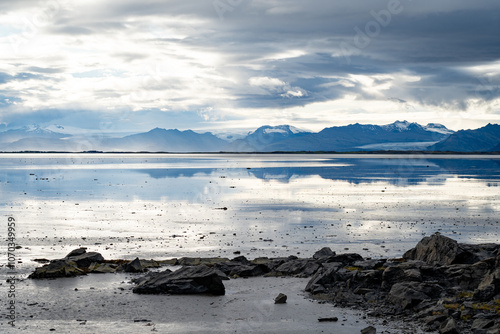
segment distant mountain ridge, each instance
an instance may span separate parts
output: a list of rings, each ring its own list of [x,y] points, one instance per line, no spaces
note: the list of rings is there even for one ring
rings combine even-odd
[[[341,152],[366,150],[362,147],[369,145],[395,143],[414,143],[419,142],[428,145],[438,142],[448,137],[451,131],[442,125],[431,124],[424,127],[416,123],[412,123],[405,121],[397,121],[391,124],[379,126],[380,125],[365,125],[357,123],[345,126],[341,126],[326,128],[318,133],[314,133],[298,138],[291,138],[267,146],[264,151],[336,151]],[[389,149],[398,149],[397,145],[389,146]]]
[[[444,140],[429,147],[428,149],[432,151],[446,151],[469,152],[484,152],[497,150],[500,146],[500,125],[496,124],[489,124],[484,127],[473,130],[461,130],[451,135]]]
[[[228,143],[210,133],[199,134],[191,130],[181,131],[174,129],[168,130],[160,128],[156,128],[145,133],[141,133],[128,136],[122,138],[110,139],[106,140],[102,143],[101,150],[108,151],[127,151],[178,152],[217,152]]]
[[[224,151],[239,152],[246,152],[265,151],[268,146],[282,141],[287,139],[303,137],[312,133],[304,131],[289,125],[271,126],[267,125],[261,127],[254,131],[249,133],[245,138],[236,140],[224,147]]]
[[[308,151],[348,152],[357,151],[418,150],[468,152],[491,152],[500,150],[500,124],[490,124],[477,130],[463,130],[455,132],[440,124],[430,123],[424,126],[406,121],[398,121],[385,125],[359,124],[359,123],[342,126],[328,127],[317,133],[301,130],[289,125],[263,126],[236,140],[224,140],[209,132],[200,133],[190,130],[184,130],[156,128],[149,131],[118,138],[91,135],[87,136],[58,133],[38,126],[34,126],[0,132],[0,151],[5,152],[34,151],[58,151],[71,152],[94,151],[117,152],[273,152],[280,151],[289,152]]]

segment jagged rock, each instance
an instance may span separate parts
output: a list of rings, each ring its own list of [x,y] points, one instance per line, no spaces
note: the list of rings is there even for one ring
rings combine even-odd
[[[459,251],[458,243],[454,240],[437,233],[431,236],[423,238],[415,247],[404,254],[403,258],[411,260],[420,260],[432,265],[438,264],[445,265],[453,263]]]
[[[274,300],[275,304],[285,304],[287,300],[287,295],[283,294],[284,293],[279,293],[277,297]]]
[[[90,265],[88,269],[90,273],[113,273],[117,271],[118,266],[114,264],[108,263],[104,263],[100,264],[96,263],[94,263]]]
[[[65,258],[69,258],[70,257],[82,255],[82,254],[86,253],[86,247],[82,247],[71,251]]]
[[[493,264],[491,262],[493,261],[481,261],[472,265],[453,265],[445,267],[441,275],[445,277],[449,285],[454,286],[458,286],[465,290],[473,290],[477,289],[479,285],[490,270]]]
[[[262,264],[251,264],[249,265],[244,265],[234,266],[231,270],[229,274],[230,277],[250,277],[261,276],[269,272],[270,271],[268,267],[266,265]]]
[[[246,277],[250,277],[259,276],[265,274],[271,270],[264,264],[255,264],[247,260],[245,257],[241,256],[230,261],[224,262],[219,262],[214,265],[214,268],[220,271],[225,275],[233,276]]]
[[[353,263],[353,267],[357,267],[366,270],[380,269],[386,263],[386,259],[374,259],[370,260],[367,260],[357,261]]]
[[[413,282],[403,282],[401,283],[397,283],[393,285],[388,295],[387,300],[389,302],[404,309],[409,309],[414,307],[423,301],[427,299],[431,299],[431,296],[439,296],[441,290],[439,286],[435,286],[423,283]]]
[[[348,253],[344,254],[341,254],[329,257],[327,262],[340,262],[344,264],[345,266],[350,265],[351,265],[357,261],[364,261],[363,257],[358,254],[354,253]]]
[[[236,262],[244,264],[250,264],[250,261],[244,256],[239,256],[234,258],[230,261],[232,262]]]
[[[321,260],[325,259],[325,260],[332,256],[334,256],[337,254],[328,247],[323,247],[322,249],[318,251],[313,255],[313,259],[320,260],[321,263]]]
[[[495,321],[491,319],[481,318],[477,318],[479,319],[475,319],[472,324],[472,328],[473,330],[490,329],[495,325]]]
[[[437,331],[442,323],[447,319],[447,316],[443,314],[436,314],[438,315],[433,315],[429,316],[424,319],[424,328],[428,331],[430,332]]]
[[[164,272],[154,275],[149,279],[136,286],[133,290],[134,293],[145,294],[202,294],[225,295],[225,288],[221,279],[215,270],[204,265],[192,267],[184,267],[174,272]]]
[[[35,269],[33,273],[29,275],[29,278],[36,279],[53,278],[68,277],[72,277],[86,274],[83,270],[78,268],[76,262],[66,259],[62,259],[60,260],[55,260],[50,263],[43,266]]]
[[[376,334],[376,328],[372,327],[374,326],[370,326],[365,328],[360,331],[361,334]]]
[[[145,271],[145,267],[144,269],[139,258],[135,258],[134,260],[129,263],[123,265],[122,268],[124,272],[133,273],[141,273]]]
[[[272,259],[265,257],[260,257],[262,258],[257,258],[251,261],[251,263],[256,264],[262,264],[266,265],[269,269],[271,271],[275,271],[277,267],[278,267],[282,264],[288,259],[286,258],[272,258]]]
[[[490,300],[496,295],[500,292],[500,268],[499,268],[484,276],[483,280],[481,282],[478,287],[474,292],[473,299],[479,301],[485,302]]]
[[[437,233],[431,236],[423,238],[415,247],[404,254],[403,258],[410,260],[420,260],[432,265],[468,264],[472,264],[477,262],[491,254],[492,249],[491,245],[476,246],[468,245],[459,245],[457,241]],[[491,247],[490,251],[486,251],[485,247]]]
[[[317,263],[309,259],[294,259],[285,262],[275,269],[275,275],[290,276],[309,277],[315,274],[315,273],[321,266]]]
[[[100,253],[94,252],[87,252],[80,255],[68,257],[66,259],[73,261],[77,264],[77,267],[82,268],[87,268],[93,263],[100,263],[104,262],[104,259]]]
[[[178,258],[177,265],[186,266],[192,266],[203,265],[212,266],[218,263],[224,262],[228,262],[230,260],[226,258],[198,258],[184,257],[179,259]]]
[[[442,323],[442,324],[439,328],[439,333],[442,334],[459,334],[459,333],[456,322],[452,317],[451,317]]]
[[[324,286],[331,284],[335,281],[336,278],[335,273],[344,265],[341,263],[330,263],[326,264],[323,264],[323,267],[315,273],[309,281],[304,291],[310,292],[317,291],[319,292],[318,288],[323,287],[321,290],[324,290]]]

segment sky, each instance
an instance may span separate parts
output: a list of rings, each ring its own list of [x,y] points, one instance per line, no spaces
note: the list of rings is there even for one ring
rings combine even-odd
[[[421,123],[441,123],[454,130],[476,128],[500,121],[500,1],[440,0],[334,0],[198,0],[180,1],[158,0],[89,0],[85,1],[53,0],[45,1],[17,0],[0,2],[0,131],[35,124],[74,133],[127,133],[147,131],[155,127],[217,132],[246,131],[264,125],[288,124],[316,132],[326,127],[352,124],[387,124],[401,119]]]

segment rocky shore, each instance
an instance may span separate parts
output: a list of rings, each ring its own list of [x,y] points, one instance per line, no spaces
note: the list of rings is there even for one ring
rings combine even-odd
[[[314,299],[335,304],[339,306],[362,309],[370,316],[391,320],[402,320],[414,322],[428,332],[490,334],[500,333],[500,244],[465,245],[439,234],[435,234],[422,240],[399,259],[369,259],[353,253],[337,254],[329,248],[322,248],[310,258],[300,258],[293,256],[282,258],[259,258],[249,260],[243,256],[232,258],[183,258],[158,261],[138,259],[132,261],[120,260],[105,260],[101,254],[81,248],[74,250],[63,259],[53,260],[33,272],[29,277],[33,279],[39,279],[119,272],[137,273],[133,292],[140,294],[196,294],[223,295],[225,291],[223,281],[228,279],[263,276],[268,277],[280,277],[284,276],[307,277],[309,281],[305,289]],[[162,270],[162,266],[181,266],[177,271]],[[367,328],[367,332],[375,333],[374,329]]]

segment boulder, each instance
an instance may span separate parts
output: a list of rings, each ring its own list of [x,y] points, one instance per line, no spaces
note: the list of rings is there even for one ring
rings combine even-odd
[[[473,321],[472,328],[473,330],[490,329],[494,327],[495,325],[495,321],[491,319],[482,318],[478,318]]]
[[[202,294],[225,295],[225,288],[221,279],[215,270],[204,265],[192,267],[184,267],[174,272],[167,271],[154,275],[149,279],[141,283],[133,289],[133,293],[146,294]]]
[[[431,285],[423,283],[415,282],[403,282],[394,284],[388,294],[387,301],[403,309],[410,309],[416,306],[426,299],[432,299],[431,297],[439,296],[441,290],[439,286]]]
[[[318,260],[321,262],[321,260],[325,259],[326,261],[329,257],[337,255],[337,254],[328,247],[323,247],[322,249],[318,251],[313,255],[313,259]]]
[[[87,252],[80,255],[72,256],[65,258],[72,261],[76,263],[78,268],[87,268],[93,263],[100,263],[104,262],[104,258],[103,257],[100,253],[94,252]]]
[[[432,265],[468,264],[473,264],[481,259],[473,253],[472,250],[479,250],[466,245],[459,245],[457,241],[437,233],[436,233],[429,237],[424,237],[416,246],[416,247],[406,252],[403,256],[404,259],[411,260],[420,260]]]
[[[458,334],[460,333],[458,330],[456,322],[451,316],[450,318],[443,322],[439,328],[439,333],[442,334]]]
[[[325,285],[330,285],[336,281],[337,276],[335,275],[338,270],[343,267],[343,263],[326,263],[328,264],[323,264],[322,268],[317,271],[311,278],[306,286],[305,291],[309,292],[313,292],[315,291],[319,292],[323,290]],[[318,289],[319,287],[323,287],[323,289]]]
[[[81,255],[85,253],[87,248],[86,247],[82,247],[71,251],[65,258],[67,258]]]
[[[34,272],[30,274],[28,278],[35,279],[54,278],[67,277],[73,277],[86,274],[82,269],[78,268],[76,262],[65,259],[55,260],[50,263],[38,268],[36,268]]]
[[[376,328],[372,327],[374,326],[370,326],[365,328],[360,331],[361,334],[376,334]]]
[[[141,273],[145,271],[145,267],[144,269],[139,258],[135,258],[134,260],[129,263],[123,265],[122,268],[124,272],[133,273]]]
[[[275,304],[285,304],[287,300],[287,295],[283,294],[284,293],[279,293],[277,297],[274,300]]]

